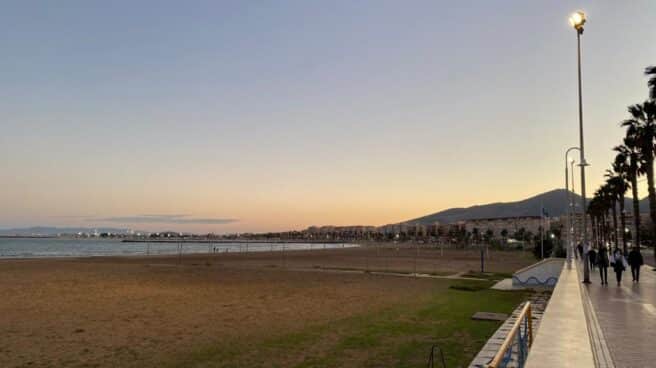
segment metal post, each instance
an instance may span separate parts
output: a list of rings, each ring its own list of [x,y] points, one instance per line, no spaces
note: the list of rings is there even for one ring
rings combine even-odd
[[[568,269],[571,268],[571,255],[572,241],[572,237],[570,232],[571,224],[571,214],[569,211],[570,207],[570,203],[569,180],[568,173],[567,152],[566,154],[565,168],[566,200],[566,207],[567,221],[566,225],[567,235],[567,248],[566,253],[567,265]]]
[[[577,161],[573,160],[570,163],[570,172],[572,173],[571,178],[571,185],[572,197],[570,203],[572,216],[574,224],[573,223],[572,230],[573,239],[578,240],[577,231],[577,225],[576,212],[575,210],[576,206],[574,202],[575,197],[576,193],[575,186],[574,163]]]
[[[417,275],[417,266],[418,248],[418,242],[416,245],[414,261],[414,270],[415,278]]]
[[[581,44],[580,39],[583,32],[583,27],[577,29],[577,50],[578,72],[578,92],[579,114],[579,138],[580,142],[579,147],[580,155],[581,181],[581,188],[582,220],[583,243],[584,259],[584,278],[583,283],[590,283],[590,274],[588,258],[588,252],[589,248],[587,232],[586,196],[585,175],[585,167],[587,163],[585,159],[584,150],[583,120],[582,99],[582,88],[581,65]]]
[[[541,227],[540,237],[541,257],[541,259],[544,259],[544,208],[545,207],[541,206],[541,224],[540,229]]]
[[[579,150],[579,147],[571,147],[566,150],[565,156],[565,174],[566,194],[567,208],[566,206],[567,214],[567,237],[568,241],[567,250],[567,265],[570,269],[573,256],[573,252],[575,252],[574,245],[574,239],[572,229],[572,199],[569,187],[568,155],[571,150]],[[574,174],[572,166],[572,182]],[[572,184],[572,190],[575,188]],[[571,165],[573,165],[573,159]]]

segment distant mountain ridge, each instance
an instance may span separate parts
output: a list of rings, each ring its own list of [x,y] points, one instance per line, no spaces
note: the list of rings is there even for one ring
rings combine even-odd
[[[556,189],[522,200],[514,202],[500,202],[482,205],[477,205],[465,208],[452,208],[417,218],[404,222],[410,224],[418,224],[427,225],[435,222],[446,223],[451,223],[466,220],[488,218],[518,217],[525,216],[540,216],[542,206],[551,217],[561,216],[566,213],[567,193],[566,189]],[[648,202],[646,197],[640,201],[640,209],[642,213],[648,211]],[[631,198],[626,198],[625,205],[627,211],[632,211],[632,202]],[[582,197],[574,193],[575,199],[575,203],[580,203]]]

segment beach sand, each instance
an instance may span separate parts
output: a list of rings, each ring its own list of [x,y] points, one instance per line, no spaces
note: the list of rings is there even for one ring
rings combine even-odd
[[[357,250],[341,250],[289,251],[283,260],[280,253],[188,255],[180,259],[175,256],[146,257],[13,260],[0,260],[0,337],[0,367],[152,367],[177,361],[190,352],[208,346],[262,339],[276,334],[297,331],[314,324],[320,324],[412,301],[430,293],[433,280],[332,272],[299,272],[295,267],[311,271],[319,266],[344,265],[350,266],[369,264],[378,250],[373,249]],[[445,269],[469,267],[477,261],[466,258],[460,263],[444,257]],[[393,259],[399,258],[403,268],[409,263],[396,253]]]

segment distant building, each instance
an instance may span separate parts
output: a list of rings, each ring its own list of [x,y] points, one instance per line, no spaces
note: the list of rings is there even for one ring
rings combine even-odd
[[[546,229],[550,227],[549,218],[543,218],[540,216],[522,216],[520,217],[486,218],[466,220],[465,219],[464,224],[466,231],[472,233],[476,228],[482,235],[490,229],[493,233],[493,238],[500,238],[503,230],[508,231],[508,237],[523,228],[525,232],[530,232],[537,235],[542,225]]]

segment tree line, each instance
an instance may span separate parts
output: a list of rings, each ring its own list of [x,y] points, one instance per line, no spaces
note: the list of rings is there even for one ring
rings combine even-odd
[[[587,213],[591,219],[593,243],[598,247],[602,244],[614,244],[615,248],[619,247],[621,242],[624,254],[627,254],[629,232],[631,236],[632,245],[639,249],[641,242],[641,236],[640,232],[641,224],[638,191],[638,180],[641,176],[647,179],[650,226],[650,232],[656,235],[656,190],[654,186],[654,170],[653,166],[656,155],[656,65],[645,68],[645,74],[648,78],[648,97],[644,102],[628,106],[628,117],[619,124],[626,132],[620,144],[613,148],[615,156],[605,175],[605,182],[595,191],[587,209]],[[634,232],[626,231],[625,196],[631,190]],[[654,250],[656,257],[656,246]]]

